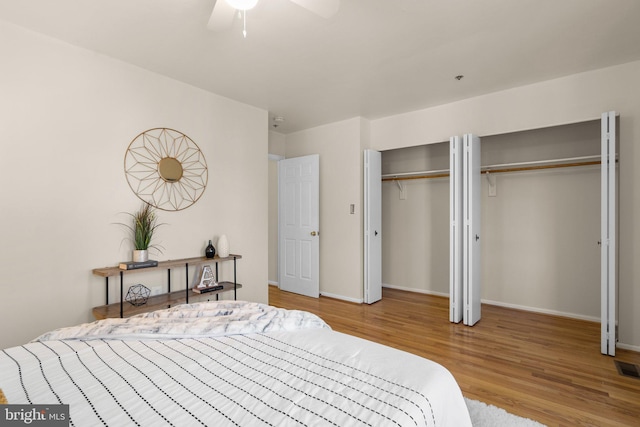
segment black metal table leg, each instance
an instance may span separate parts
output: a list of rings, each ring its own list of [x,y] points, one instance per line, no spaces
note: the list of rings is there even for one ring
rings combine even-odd
[[[123,271],[120,271],[120,318],[123,318],[123,302],[124,298],[123,291]]]
[[[188,305],[189,301],[189,277],[188,268],[189,264],[187,262],[185,265],[186,276],[185,287],[185,294],[186,302]]]

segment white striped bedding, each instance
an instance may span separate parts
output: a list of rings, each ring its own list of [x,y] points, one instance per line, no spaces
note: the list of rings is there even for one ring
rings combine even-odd
[[[434,362],[384,346],[333,331],[317,317],[309,313],[276,309],[249,303],[212,302],[178,307],[150,315],[141,316],[141,336],[136,336],[135,320],[123,319],[97,322],[44,335],[37,341],[0,351],[0,386],[10,403],[52,404],[65,403],[70,405],[71,426],[148,426],[295,426],[470,426],[469,416],[460,389],[449,372]],[[192,327],[203,317],[194,313],[211,313],[218,312],[198,330]],[[224,324],[245,321],[241,328]],[[181,327],[187,331],[180,337]]]

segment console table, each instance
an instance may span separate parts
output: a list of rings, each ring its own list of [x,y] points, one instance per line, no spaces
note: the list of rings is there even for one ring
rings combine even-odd
[[[242,255],[231,254],[227,257],[221,258],[217,256],[213,258],[199,257],[160,261],[157,266],[144,268],[124,270],[117,266],[113,267],[97,268],[92,270],[93,274],[105,278],[106,290],[106,305],[94,307],[92,311],[95,318],[100,319],[112,317],[127,317],[137,314],[170,307],[177,304],[209,300],[214,294],[217,300],[221,292],[233,290],[235,299],[237,299],[237,289],[243,286],[236,281],[236,261],[242,258]],[[167,293],[161,294],[149,297],[146,303],[140,306],[134,306],[124,302],[124,276],[141,272],[146,272],[158,269],[167,269]],[[190,286],[189,273],[189,266],[199,266],[207,264],[215,264],[216,280],[218,276],[218,264],[227,261],[233,261],[233,282],[219,282],[223,287],[222,289],[202,294],[193,292]],[[171,291],[171,268],[185,268],[186,285],[185,290]],[[109,277],[120,276],[120,302],[109,304]]]

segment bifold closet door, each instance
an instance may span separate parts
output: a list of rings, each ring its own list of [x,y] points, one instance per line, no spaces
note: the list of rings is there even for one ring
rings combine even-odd
[[[480,240],[481,208],[480,153],[480,138],[471,134],[467,134],[462,137],[456,136],[450,138],[450,321],[456,323],[462,320],[465,325],[473,326],[481,317],[481,259]]]
[[[364,302],[370,304],[382,299],[382,287],[381,266],[382,262],[381,239],[381,221],[382,197],[381,188],[381,153],[374,150],[364,150]]]
[[[462,256],[463,252],[462,231],[463,224],[462,219],[463,210],[462,185],[462,162],[463,154],[462,139],[458,136],[450,137],[450,277],[450,322],[459,323],[463,317],[463,283]]]
[[[481,314],[481,251],[480,238],[481,216],[481,165],[480,138],[471,134],[465,134],[463,138],[464,153],[463,158],[463,277],[463,302],[464,306],[463,321],[465,325],[472,326],[480,320]]]
[[[617,286],[616,277],[616,132],[616,113],[613,111],[602,114],[601,125],[601,354],[615,356],[616,340],[617,342],[616,319]]]

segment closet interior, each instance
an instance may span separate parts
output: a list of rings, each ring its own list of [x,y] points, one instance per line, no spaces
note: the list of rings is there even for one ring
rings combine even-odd
[[[481,145],[482,185],[481,204],[482,300],[498,304],[594,320],[600,316],[600,179],[601,124],[598,120],[483,137]],[[382,151],[382,282],[384,286],[449,296],[449,140],[439,143]]]

